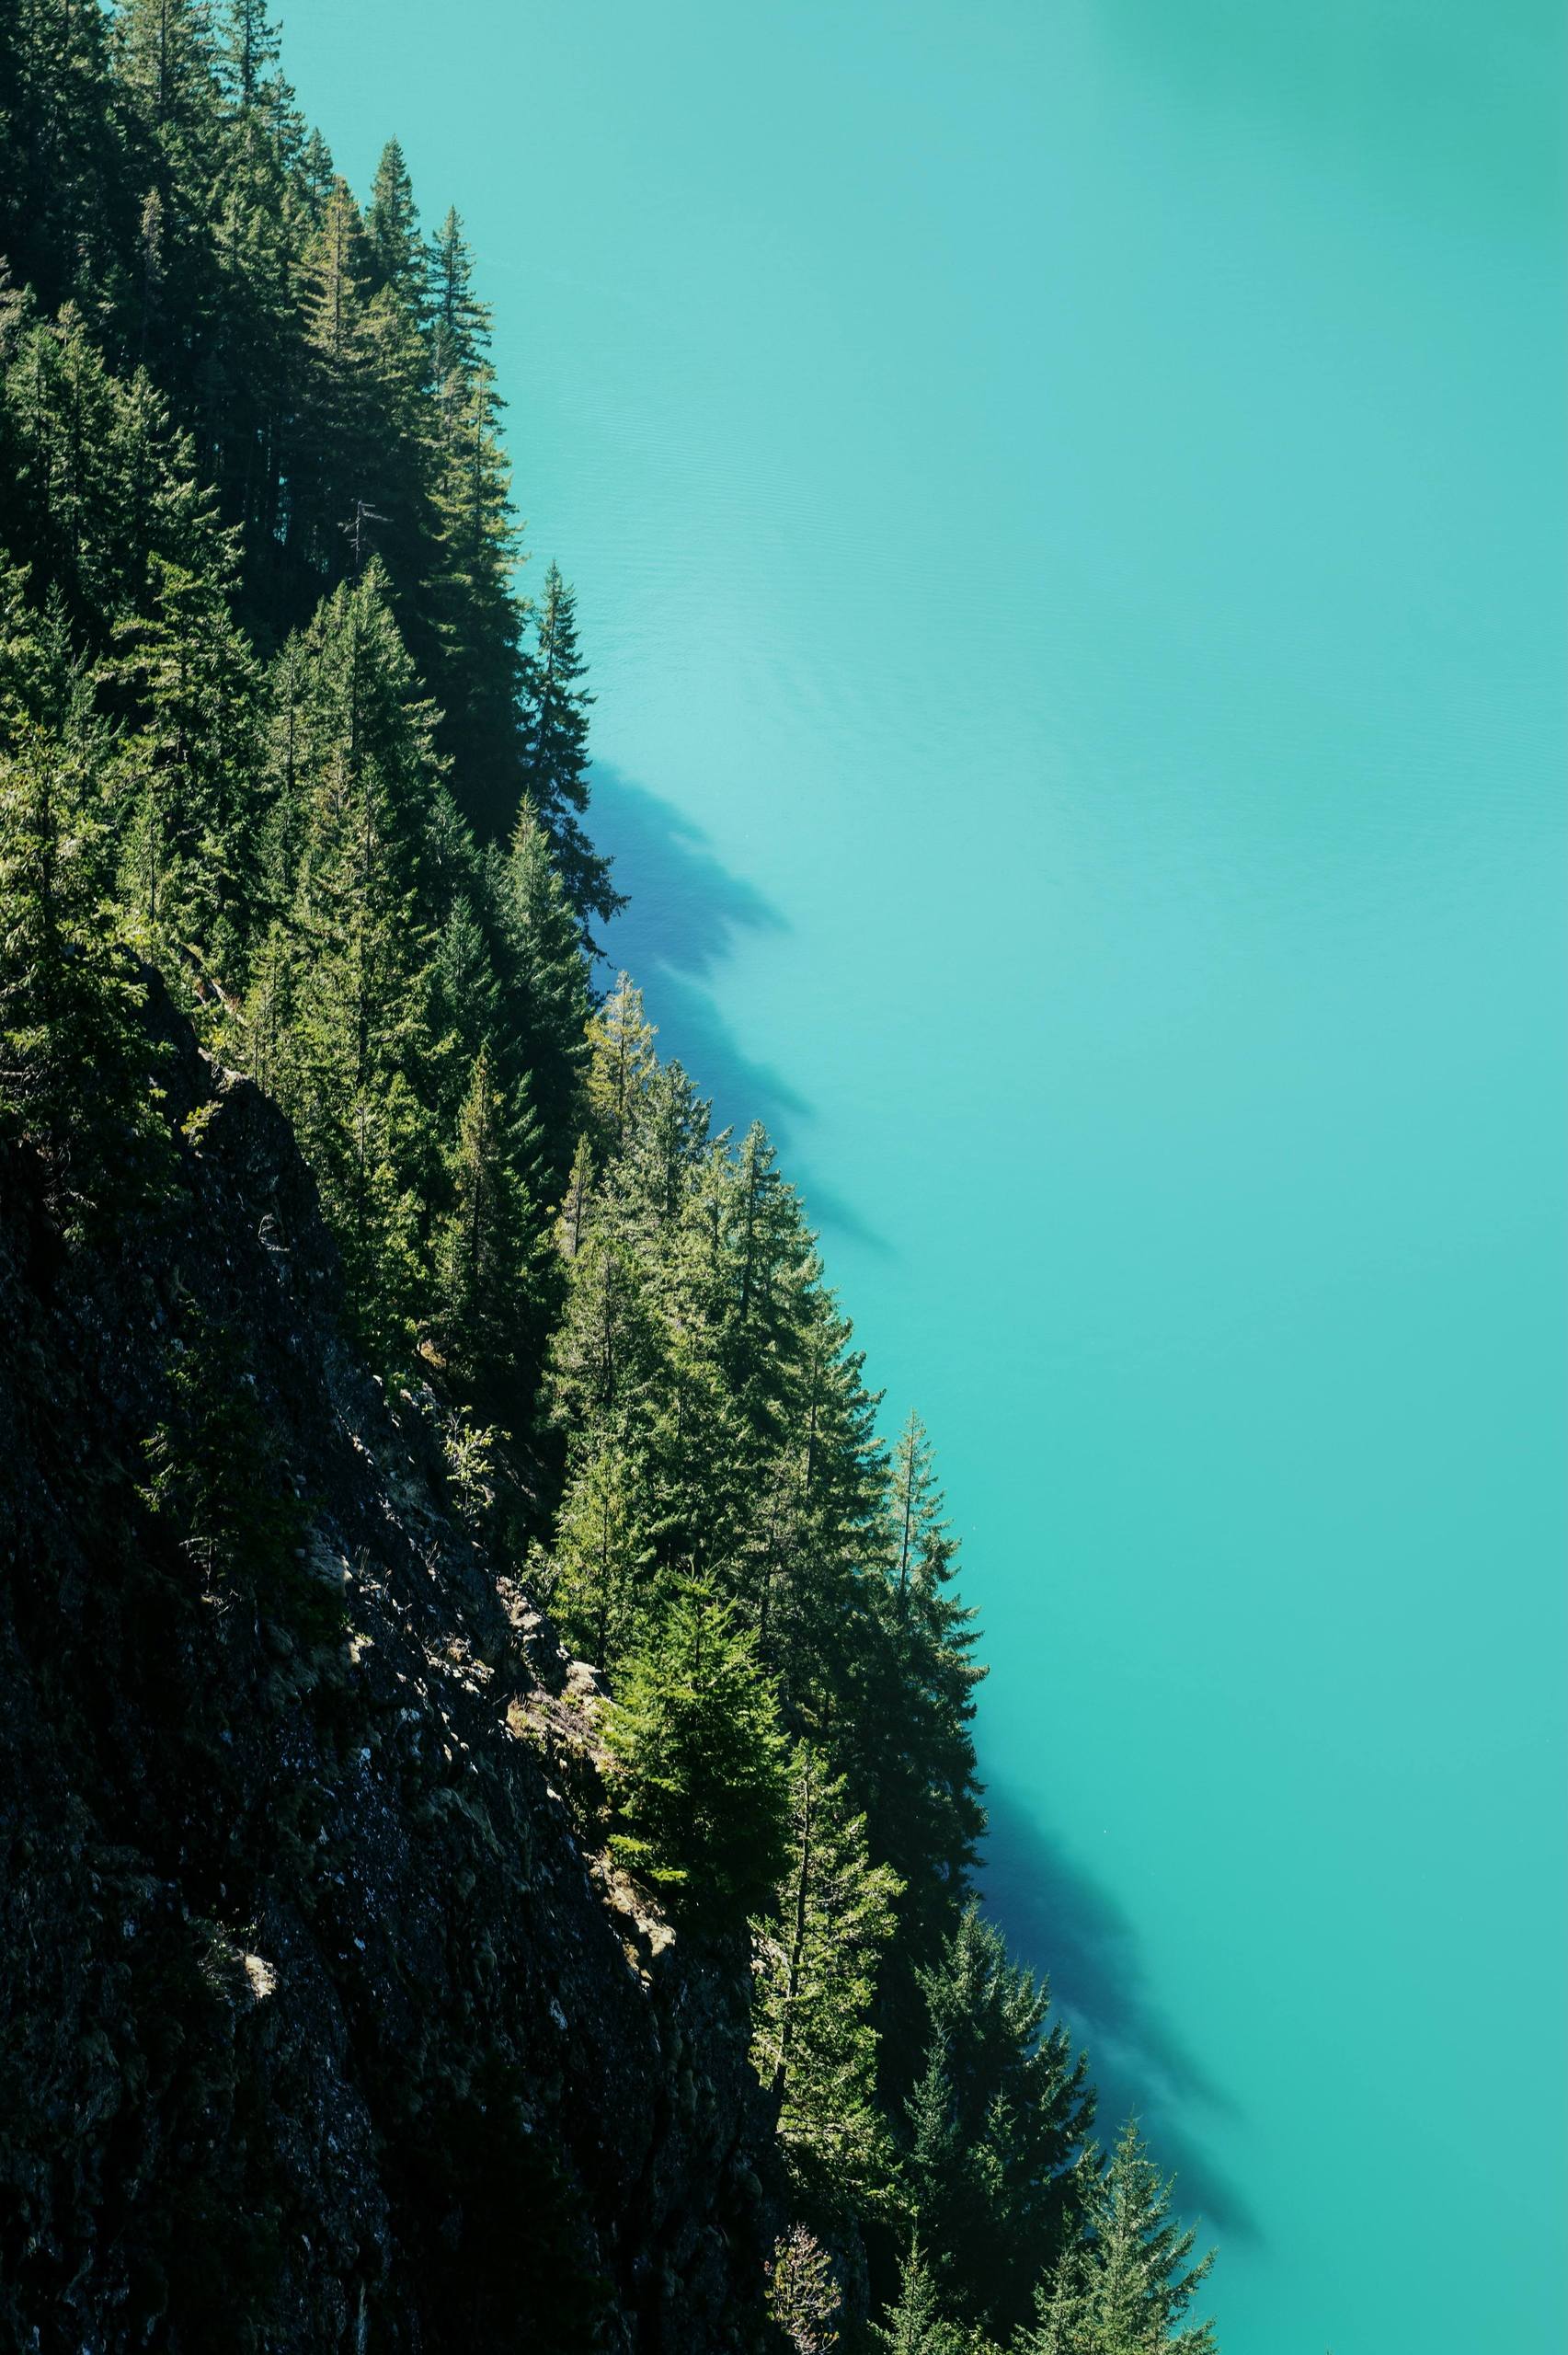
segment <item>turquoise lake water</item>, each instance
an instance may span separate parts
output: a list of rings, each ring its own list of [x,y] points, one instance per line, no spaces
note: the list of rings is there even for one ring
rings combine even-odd
[[[599,828],[636,902],[618,937],[664,1033],[735,1119],[763,1113],[805,1186],[893,1417],[917,1403],[937,1439],[992,1662],[979,1730],[995,1816],[991,1901],[1089,2036],[1112,2111],[1133,2100],[1224,2249],[1213,2289],[1231,2355],[1555,2355],[1564,2343],[1562,1344],[1562,363],[1557,9],[1528,0],[874,0],[548,9],[500,0],[315,0],[286,26],[300,94],[361,190],[385,132],[401,136],[428,218],[455,201],[481,253],[531,546],[575,579],[598,692]]]

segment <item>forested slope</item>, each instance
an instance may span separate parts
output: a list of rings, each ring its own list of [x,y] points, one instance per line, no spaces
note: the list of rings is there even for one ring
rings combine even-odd
[[[517,1581],[443,1503],[440,1417],[428,1396],[388,1404],[338,1330],[339,1264],[286,1124],[250,1082],[216,1072],[154,997],[162,1106],[175,1132],[154,1199],[63,1248],[46,1170],[26,1148],[0,1150],[0,2345],[18,2349],[246,2349],[721,2348],[750,2341],[764,2260],[783,2221],[766,2097],[749,2062],[744,1975],[732,1945],[676,1941],[580,1837],[599,1801],[577,1677]]]
[[[589,693],[562,575],[521,573],[484,309],[457,215],[426,236],[395,144],[361,208],[297,112],[261,2],[0,0],[0,1207],[4,1224],[6,1770],[0,2074],[0,2320],[19,2347],[827,2348],[1114,2355],[1212,2339],[1186,2317],[1202,2269],[1135,2133],[1101,2155],[1084,2062],[970,1899],[982,1813],[970,1729],[979,1665],[929,1442],[912,1416],[892,1447],[804,1214],[761,1131],[716,1134],[693,1080],[658,1053],[635,986],[596,987],[595,939],[619,902],[587,831]]]

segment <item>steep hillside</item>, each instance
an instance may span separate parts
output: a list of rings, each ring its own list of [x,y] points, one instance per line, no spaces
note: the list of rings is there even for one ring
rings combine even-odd
[[[295,104],[264,0],[0,3],[0,2351],[220,2350],[684,2355],[764,2346],[838,2355],[1213,2355],[1208,2324],[1180,2327],[1207,2274],[1136,2131],[1102,2151],[1086,2056],[977,1902],[979,1632],[929,1436],[912,1405],[889,1414],[765,1129],[716,1129],[700,1079],[660,1046],[632,977],[606,987],[594,939],[623,902],[589,827],[591,693],[571,585],[554,563],[522,576],[486,309],[456,212],[427,232],[395,140],[361,202]]]
[[[166,1103],[178,1143],[172,1200],[119,1220],[67,1256],[44,1209],[42,1165],[13,1147],[0,1170],[0,2345],[47,2350],[634,2346],[690,2355],[756,2342],[764,2255],[778,2229],[767,2103],[750,2067],[744,1947],[670,1936],[592,1848],[591,1672],[567,1662],[545,1621],[445,1510],[429,1422],[408,1398],[390,1404],[339,1339],[338,1260],[287,1126],[253,1085],[209,1063],[166,1005]],[[271,1559],[236,1568],[155,1508],[160,1429],[200,1427],[210,1407],[214,1443],[249,1455],[234,1472],[298,1506],[279,1515]],[[171,1372],[227,1361],[246,1411],[171,1384]]]

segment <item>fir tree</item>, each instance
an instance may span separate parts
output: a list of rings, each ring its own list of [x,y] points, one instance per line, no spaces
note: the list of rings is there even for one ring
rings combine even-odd
[[[499,988],[485,931],[466,894],[455,896],[435,937],[429,974],[428,1027],[431,1040],[438,1107],[445,1127],[453,1121],[475,1059],[496,1039]]]
[[[505,949],[508,1022],[533,1079],[534,1099],[548,1131],[565,1143],[580,1131],[582,1085],[588,1050],[585,1035],[589,1018],[587,975],[575,917],[556,870],[547,839],[532,803],[525,798],[519,811],[508,856],[491,867],[491,896]]]
[[[736,1631],[729,1609],[709,1590],[694,1585],[677,1593],[630,1661],[603,1729],[618,1825],[611,1844],[624,1866],[660,1891],[686,1920],[716,1931],[742,1921],[772,1888],[783,1868],[787,1833],[786,1760],[773,1698],[756,1661],[753,1638]]]
[[[852,1740],[875,1846],[903,1879],[897,1964],[886,1983],[887,2046],[895,2056],[921,2050],[921,1999],[915,1973],[935,1964],[961,1913],[983,1821],[971,1731],[976,1685],[985,1671],[975,1660],[976,1614],[953,1591],[958,1560],[925,1430],[911,1414],[898,1442],[874,1545],[883,1566],[882,1577],[866,1587],[869,1626],[858,1660]],[[891,1732],[862,1744],[857,1729],[887,1728]],[[888,2090],[895,2094],[906,2085],[895,2060]]]
[[[912,2239],[901,2269],[897,2298],[881,2323],[871,2326],[874,2344],[887,2355],[968,2355],[969,2339],[944,2317],[936,2280],[923,2257],[917,2237]]]
[[[952,1577],[956,1547],[943,1512],[944,1500],[935,1477],[933,1454],[922,1422],[911,1409],[893,1453],[891,1487],[891,1580],[899,1612],[908,1613],[914,1594],[938,1592]]]
[[[187,129],[212,110],[213,48],[209,11],[197,0],[123,0],[114,19],[120,81],[140,113],[155,132]]]
[[[730,1387],[746,1407],[760,1434],[777,1429],[781,1395],[777,1371],[791,1352],[792,1332],[801,1307],[801,1289],[795,1277],[814,1258],[812,1240],[806,1231],[798,1200],[778,1172],[775,1151],[760,1122],[751,1124],[730,1167],[722,1217],[725,1296],[722,1306],[722,1359]]]
[[[143,300],[137,337],[138,356],[171,381],[193,389],[203,365],[209,331],[218,309],[218,261],[208,226],[225,163],[226,130],[211,15],[202,0],[125,0],[113,13],[113,31],[120,86],[127,96],[143,173],[140,225]]]
[[[99,811],[98,782],[109,753],[78,677],[60,728],[12,711],[0,763],[0,1132],[29,1145],[43,1162],[48,1202],[69,1234],[113,1209],[150,1199],[163,1182],[168,1147],[154,1083],[155,1048],[139,1017],[145,993],[120,945],[111,896],[110,840]]]
[[[579,1136],[559,1214],[558,1239],[563,1255],[569,1260],[575,1260],[582,1247],[591,1212],[594,1173],[591,1148],[587,1135]]]
[[[569,1642],[612,1675],[635,1636],[644,1611],[655,1553],[648,1527],[649,1503],[646,1476],[631,1450],[612,1433],[602,1433],[578,1453],[556,1518],[550,1604]]]
[[[1014,2344],[1016,2355],[1107,2355],[1097,2335],[1089,2304],[1087,2246],[1080,2240],[1068,2247],[1036,2288],[1035,2326],[1019,2333]]]
[[[624,1151],[618,1175],[620,1199],[628,1216],[672,1235],[680,1219],[690,1182],[710,1143],[711,1105],[700,1097],[689,1074],[678,1061],[655,1068]]]
[[[587,1078],[588,1100],[606,1145],[617,1154],[625,1146],[640,1115],[643,1102],[650,1088],[656,1063],[653,1049],[654,1027],[647,1020],[641,994],[623,971],[615,987],[589,1025],[589,1059]]]
[[[379,285],[390,289],[416,322],[423,318],[427,281],[425,256],[411,181],[400,144],[395,139],[387,142],[379,159],[364,224],[372,272]]]
[[[470,373],[487,351],[491,337],[490,314],[475,291],[472,254],[464,236],[462,220],[454,208],[450,208],[429,245],[426,267],[426,304],[430,322],[432,374],[440,386]]]
[[[101,8],[60,5],[60,0],[9,0],[0,11],[0,247],[18,285],[30,285],[48,311],[73,298],[86,307],[108,300],[129,269],[134,173],[126,147],[122,110],[111,72],[110,20]]]
[[[235,106],[246,109],[258,105],[265,88],[278,76],[280,48],[280,33],[269,18],[267,0],[225,0],[222,10],[219,54],[221,77]]]
[[[1086,2204],[1084,2244],[1070,2248],[1038,2286],[1036,2326],[1018,2339],[1020,2355],[1163,2355],[1166,2349],[1185,2349],[1191,2355],[1218,2355],[1213,2323],[1189,2324],[1188,2313],[1215,2260],[1212,2251],[1193,2265],[1196,2232],[1183,2229],[1170,2215],[1171,2185],[1152,2164],[1134,2119],[1127,2120],[1104,2177],[1093,2176]]]
[[[428,709],[416,695],[414,676],[387,603],[384,578],[374,565],[358,586],[342,585],[324,607],[305,643],[300,787],[306,806],[294,901],[262,963],[272,977],[290,954],[288,941],[309,945],[310,988],[293,993],[299,1018],[284,1070],[283,1099],[310,1152],[341,1250],[362,1336],[380,1359],[395,1359],[409,1346],[418,1316],[421,1226],[440,1160],[433,1129],[431,1053],[425,1019],[429,926],[422,885],[424,855],[439,777]]]
[[[1093,2114],[1084,2059],[1074,2055],[1065,2028],[1049,2021],[1048,1990],[1030,1970],[1009,1961],[1001,1934],[970,1907],[936,1967],[921,1974],[931,2028],[930,2061],[911,2111],[913,2136],[906,2165],[914,2218],[956,2318],[1004,2332],[1026,2321],[1043,2257],[1051,2262],[1073,2235],[1081,2202],[1083,2145]]]
[[[747,1396],[752,1430],[768,1464],[765,1519],[754,1528],[748,1584],[758,1596],[759,1614],[797,1709],[835,1729],[835,1740],[847,1762],[873,1622],[867,1607],[876,1589],[864,1571],[876,1559],[886,1460],[875,1429],[879,1398],[864,1385],[864,1358],[830,1292],[792,1194],[782,1198],[773,1307],[759,1347],[728,1350],[728,1362],[748,1367]],[[873,1826],[872,1849],[904,1873]],[[863,1799],[869,1786],[857,1775]]]
[[[867,2204],[885,2197],[892,2176],[892,2149],[876,2104],[876,2037],[873,2016],[877,1971],[894,1927],[893,1901],[899,1885],[886,1867],[873,1867],[866,1853],[864,1818],[853,1813],[843,1776],[833,1776],[824,1754],[805,1741],[795,1744],[790,1762],[790,1862],[769,1918],[757,1925],[758,1955],[753,2064],[780,2104],[780,2134],[807,2190],[830,2204],[850,2193]]]
[[[231,618],[224,574],[211,569],[195,571],[154,555],[148,615],[120,626],[111,676],[130,687],[141,723],[133,741],[140,774],[129,844],[129,876],[150,949],[166,962],[211,963],[236,987],[243,982],[245,944],[255,898],[262,755],[259,673],[247,644]]]
[[[535,637],[528,677],[527,778],[529,793],[549,826],[558,828],[566,812],[581,815],[587,805],[589,712],[595,698],[581,684],[588,669],[578,648],[574,595],[553,560],[546,572],[543,593],[534,615]]]
[[[624,902],[611,885],[609,863],[593,850],[579,823],[589,803],[589,712],[594,699],[582,684],[588,668],[579,649],[574,594],[552,561],[534,615],[534,634],[524,672],[523,782],[551,836],[566,888],[583,916],[608,920]]]
[[[497,1081],[489,1051],[482,1047],[474,1064],[451,1158],[452,1206],[441,1230],[435,1255],[436,1328],[450,1376],[463,1397],[495,1403],[514,1393],[521,1377],[532,1373],[542,1304],[539,1223],[521,1169],[525,1151],[521,1124]]]
[[[478,360],[471,367],[432,375],[432,400],[426,404],[428,465],[427,581],[422,603],[429,615],[431,674],[445,712],[442,742],[453,764],[464,810],[486,839],[505,839],[523,792],[521,699],[523,691],[522,613],[512,587],[520,549],[493,373]]]
[[[331,580],[349,569],[359,575],[373,547],[377,513],[371,497],[375,425],[369,310],[368,265],[360,212],[345,181],[334,180],[300,269],[305,342],[305,392],[295,432],[300,462],[290,472],[289,535],[291,548],[314,574]]]
[[[551,1346],[551,1414],[575,1447],[589,1442],[598,1430],[632,1438],[645,1430],[669,1342],[633,1254],[623,1238],[598,1222],[587,1229],[572,1261],[565,1311]]]
[[[294,178],[303,216],[312,228],[320,228],[338,178],[329,146],[318,128],[312,128],[303,141],[296,167]]]

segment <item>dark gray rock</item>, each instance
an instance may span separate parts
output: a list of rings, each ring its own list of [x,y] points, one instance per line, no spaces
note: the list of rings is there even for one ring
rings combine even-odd
[[[762,2262],[781,2223],[768,2108],[748,2066],[746,1954],[681,1939],[598,1854],[593,1672],[567,1660],[513,1565],[492,1560],[444,1515],[418,1404],[387,1401],[340,1338],[336,1258],[286,1123],[249,1083],[216,1073],[166,1009],[170,1118],[213,1107],[179,1146],[176,1200],[69,1254],[51,1229],[29,1157],[0,1146],[0,2348],[87,2355],[132,2350],[634,2350],[684,2355],[763,2345]],[[241,1602],[189,1561],[137,1499],[172,1338],[192,1309],[241,1337],[286,1478],[311,1511],[298,1573],[327,1599],[325,1637],[281,1598]]]

